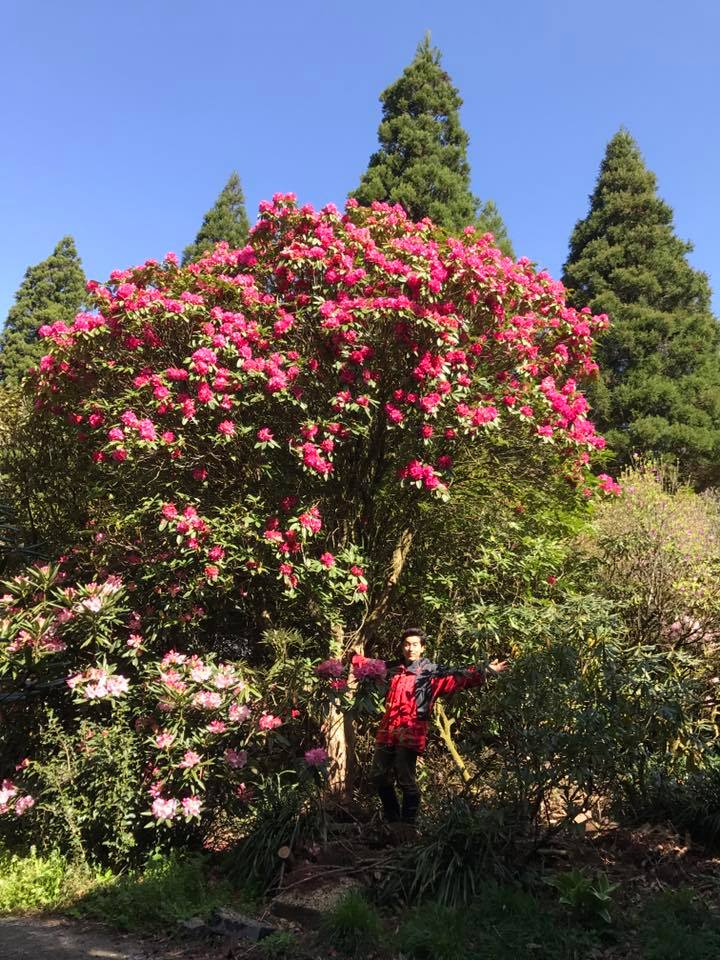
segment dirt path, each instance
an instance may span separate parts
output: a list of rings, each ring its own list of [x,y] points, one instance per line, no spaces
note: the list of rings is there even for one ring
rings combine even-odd
[[[24,917],[20,918],[0,918],[0,960],[186,960],[217,955],[203,947],[174,944],[167,941],[144,940],[110,932],[100,926],[56,917]]]

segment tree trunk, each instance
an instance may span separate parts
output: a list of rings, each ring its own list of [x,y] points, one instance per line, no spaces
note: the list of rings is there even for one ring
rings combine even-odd
[[[325,722],[323,730],[330,760],[329,789],[334,798],[341,802],[350,800],[357,778],[358,768],[355,750],[356,738],[354,718],[333,707]],[[363,623],[358,638],[346,647],[344,633],[339,625],[335,630],[335,642],[346,654],[364,654],[366,642],[373,637],[387,609],[408,557],[413,537],[412,532],[406,529],[402,533],[393,552],[389,573],[377,601]],[[355,684],[354,678],[350,673],[348,683],[351,693]]]

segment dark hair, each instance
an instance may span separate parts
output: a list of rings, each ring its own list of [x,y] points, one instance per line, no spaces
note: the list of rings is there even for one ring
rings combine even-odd
[[[401,642],[406,640],[409,636],[417,636],[424,647],[426,644],[427,638],[424,630],[416,627],[409,627],[404,630],[401,636]]]

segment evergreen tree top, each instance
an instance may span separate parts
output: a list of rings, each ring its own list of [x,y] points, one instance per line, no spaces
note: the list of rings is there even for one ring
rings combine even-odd
[[[705,484],[719,475],[720,461],[720,329],[711,311],[711,292],[707,275],[692,268],[686,257],[693,245],[675,236],[672,208],[657,195],[656,177],[646,166],[636,142],[626,130],[621,130],[609,141],[590,200],[589,213],[574,227],[563,278],[573,304],[609,314],[612,326],[599,339],[597,357],[601,374],[592,395],[595,418],[621,462],[627,462],[633,451],[677,457],[683,474]]]
[[[194,242],[186,247],[183,256],[183,264],[199,259],[219,241],[227,241],[233,249],[246,245],[250,227],[245,206],[244,194],[238,174],[233,171],[212,208],[205,214],[202,225]]]
[[[0,341],[0,381],[17,382],[42,353],[42,346],[36,337],[39,326],[60,321],[70,323],[86,301],[85,277],[73,238],[65,235],[58,243],[49,257],[27,269],[7,317]]]
[[[619,302],[651,305],[666,310],[673,310],[680,306],[710,311],[711,293],[707,276],[691,267],[685,257],[694,247],[674,234],[672,208],[657,195],[657,178],[646,166],[636,142],[627,130],[621,129],[608,143],[594,190],[590,196],[589,214],[577,223],[571,237],[564,281],[573,291],[573,302],[583,302],[601,311],[611,312]]]
[[[400,203],[414,220],[429,217],[440,226],[456,231],[474,221],[478,204],[470,189],[470,170],[466,154],[469,138],[461,125],[458,111],[462,103],[461,97],[441,65],[439,51],[432,47],[427,35],[417,48],[415,57],[400,77],[380,95],[383,113],[378,135],[380,149],[374,153],[358,188],[352,195],[363,205],[369,205],[374,201]]]

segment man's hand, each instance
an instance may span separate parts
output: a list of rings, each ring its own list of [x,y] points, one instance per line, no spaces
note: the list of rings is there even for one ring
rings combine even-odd
[[[509,665],[509,661],[505,660],[494,660],[489,663],[489,668],[495,673],[500,673],[507,669]]]

